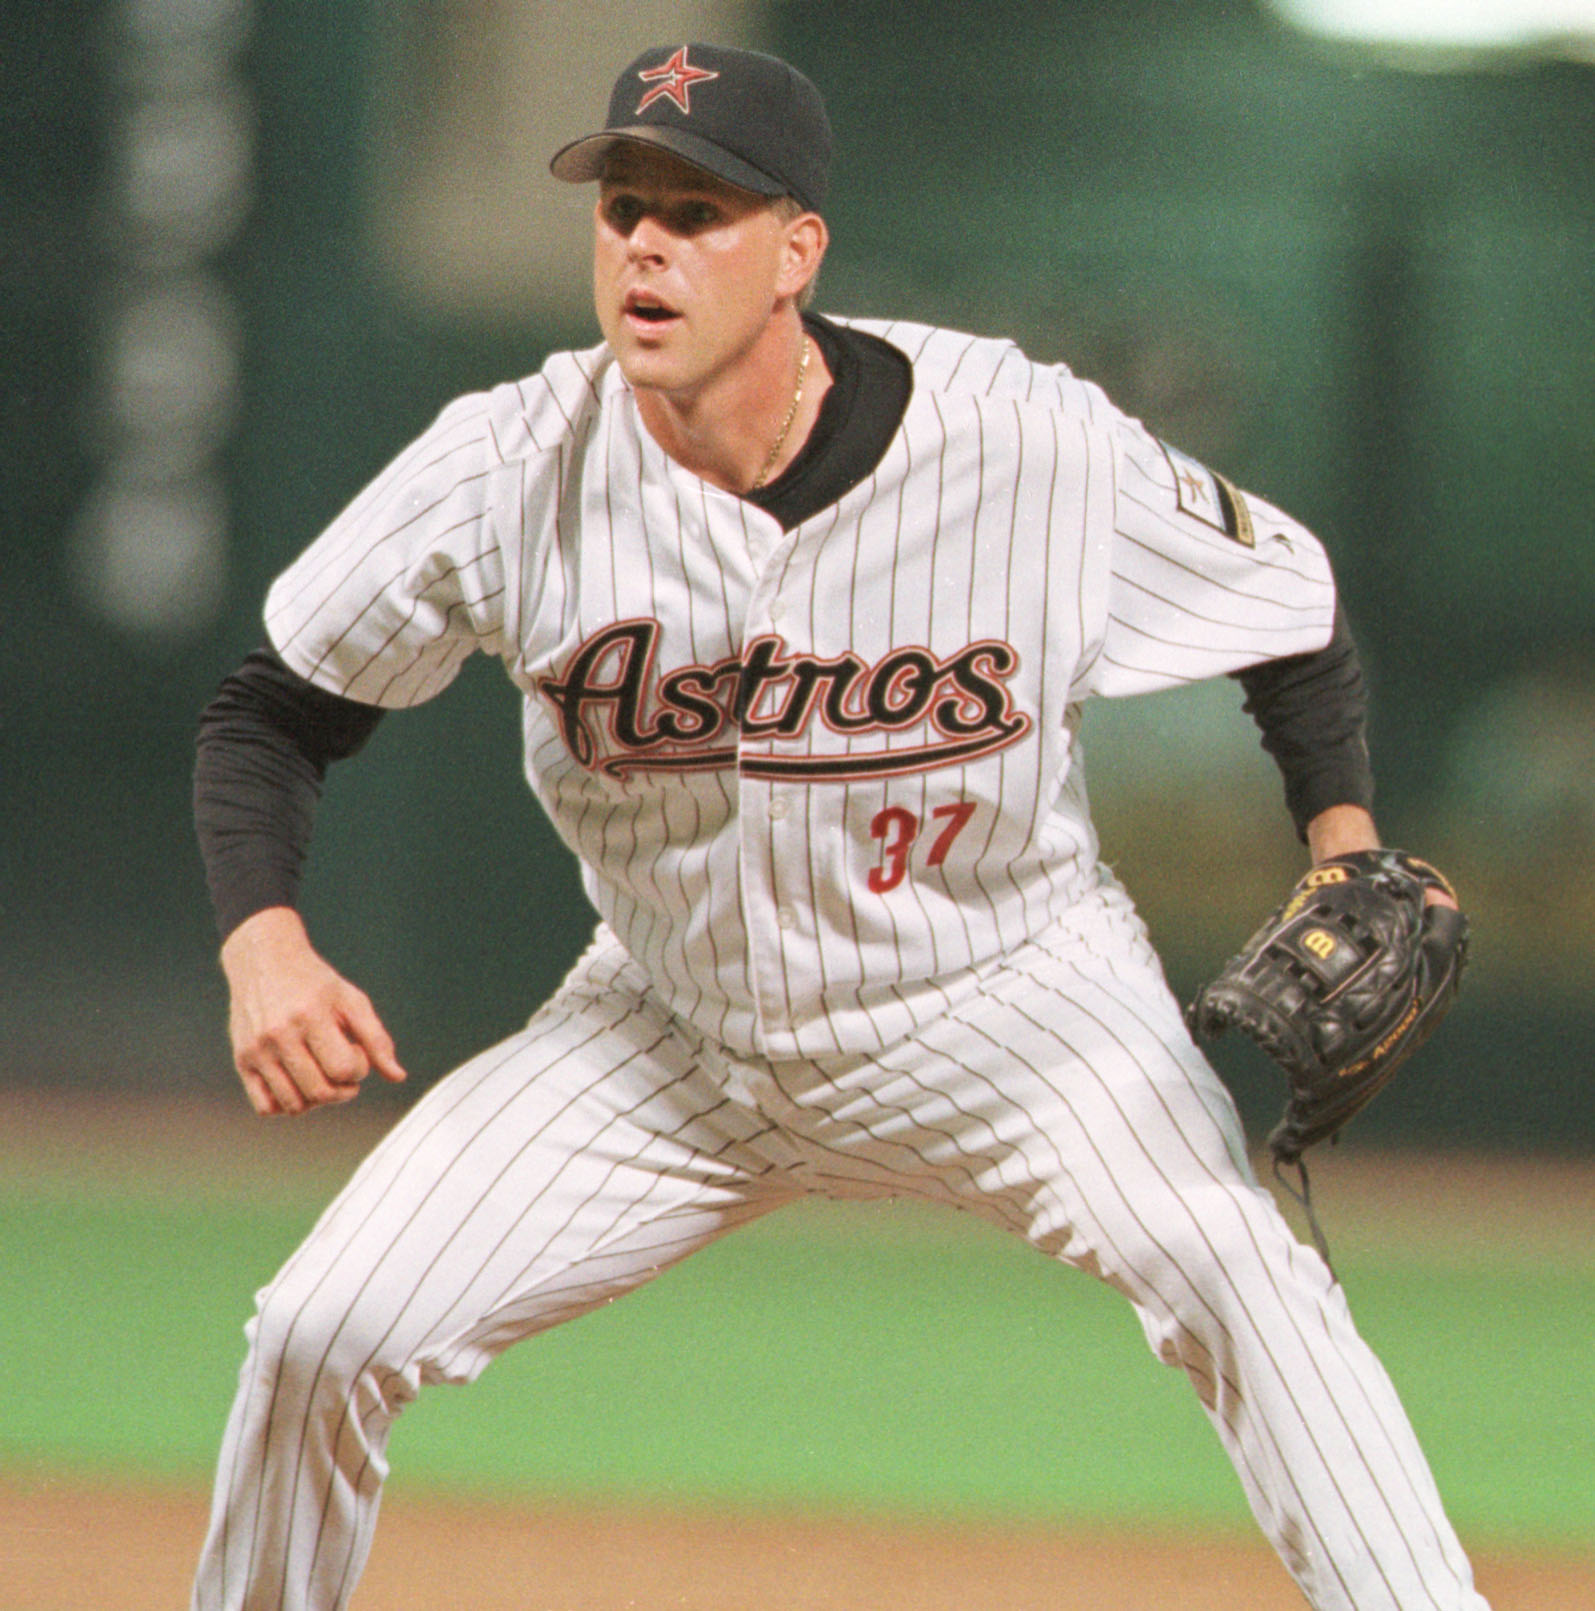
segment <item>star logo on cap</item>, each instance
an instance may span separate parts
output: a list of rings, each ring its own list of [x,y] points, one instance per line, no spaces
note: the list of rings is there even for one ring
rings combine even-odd
[[[693,84],[718,78],[720,73],[695,67],[687,61],[687,47],[683,46],[662,66],[638,71],[640,81],[653,85],[643,97],[635,110],[639,114],[662,97],[669,97],[684,114],[691,115],[690,92]]]

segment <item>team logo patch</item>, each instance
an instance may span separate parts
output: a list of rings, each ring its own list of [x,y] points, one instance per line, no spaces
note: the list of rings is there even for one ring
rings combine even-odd
[[[638,77],[643,83],[652,85],[639,102],[635,112],[640,114],[656,101],[669,97],[683,114],[691,114],[690,96],[692,85],[718,78],[720,73],[692,66],[687,59],[688,46],[683,46],[664,64],[656,68],[639,70]]]
[[[1161,440],[1159,444],[1169,462],[1175,477],[1178,505],[1181,510],[1249,548],[1256,545],[1251,515],[1243,494],[1226,478]]]

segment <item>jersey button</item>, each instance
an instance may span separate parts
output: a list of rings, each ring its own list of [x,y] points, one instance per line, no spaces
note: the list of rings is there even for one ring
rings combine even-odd
[[[797,919],[795,911],[790,906],[782,906],[777,909],[776,916],[777,926],[784,930],[789,930],[795,927]]]
[[[771,800],[768,809],[768,816],[770,820],[778,821],[786,818],[789,812],[789,802],[784,798],[777,797]]]

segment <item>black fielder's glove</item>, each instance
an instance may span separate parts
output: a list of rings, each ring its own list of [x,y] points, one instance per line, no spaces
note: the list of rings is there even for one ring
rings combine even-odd
[[[1188,1026],[1197,1038],[1216,1036],[1233,1027],[1252,1037],[1283,1070],[1289,1083],[1289,1104],[1267,1142],[1276,1164],[1299,1164],[1304,1151],[1337,1133],[1384,1088],[1398,1067],[1433,1031],[1454,1000],[1468,948],[1468,921],[1455,907],[1425,902],[1431,888],[1455,897],[1447,880],[1429,864],[1398,850],[1382,849],[1337,856],[1314,867],[1217,977],[1198,992],[1187,1013]]]

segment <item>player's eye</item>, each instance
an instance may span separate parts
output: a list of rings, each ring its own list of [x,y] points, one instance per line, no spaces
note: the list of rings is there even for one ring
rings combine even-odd
[[[692,233],[712,227],[720,221],[720,210],[711,202],[706,200],[692,200],[680,204],[675,210],[675,224],[680,233]]]
[[[629,235],[643,216],[644,209],[641,200],[634,195],[619,193],[606,198],[603,205],[603,216],[610,227],[623,235]]]

